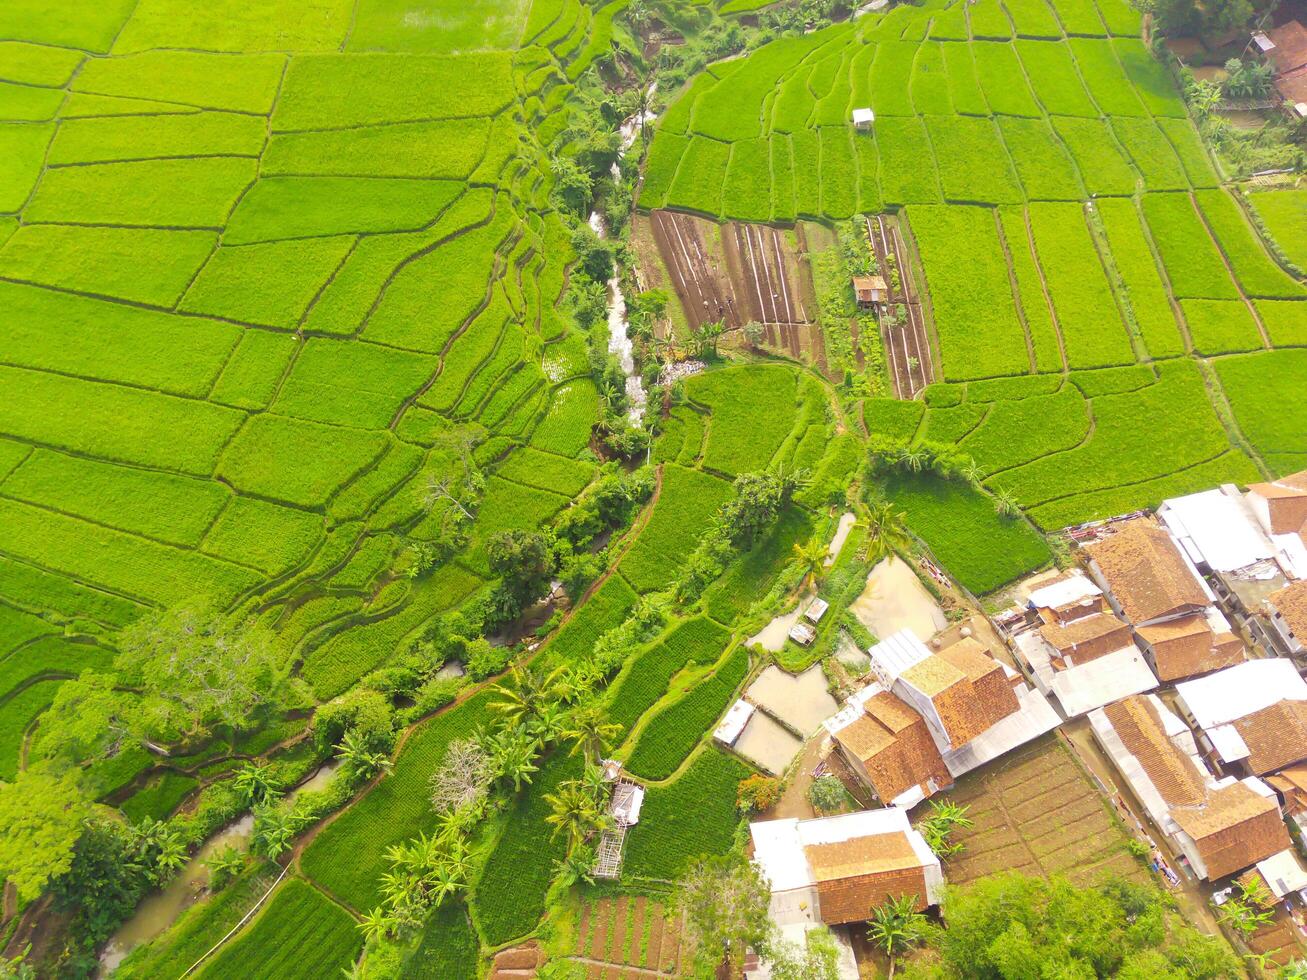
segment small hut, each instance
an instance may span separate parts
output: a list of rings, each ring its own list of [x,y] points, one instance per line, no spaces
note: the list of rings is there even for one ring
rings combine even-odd
[[[872,130],[874,123],[874,113],[872,109],[868,108],[856,108],[852,110],[852,122],[856,130],[864,132],[868,132]]]
[[[852,276],[852,283],[858,305],[863,308],[875,306],[887,301],[887,288],[884,278],[878,275],[868,275],[864,276]]]

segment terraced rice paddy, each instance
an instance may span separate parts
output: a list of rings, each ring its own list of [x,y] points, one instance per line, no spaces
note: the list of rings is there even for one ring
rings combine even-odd
[[[216,738],[162,767],[135,745],[87,772],[88,792],[140,821],[186,811],[198,788],[304,730],[305,715],[426,642],[493,588],[491,536],[569,521],[576,500],[615,470],[596,455],[606,392],[567,294],[579,254],[556,192],[578,82],[595,62],[637,49],[616,4],[547,0],[434,4],[431,17],[389,0],[322,0],[296,10],[154,0],[45,7],[24,1],[1,10],[0,105],[0,545],[0,778],[14,778],[41,714],[71,677],[112,669],[115,634],[149,610],[197,601],[268,626],[307,709],[230,743]],[[769,43],[690,79],[659,119],[638,192],[689,326],[761,324],[765,341],[794,361],[737,356],[679,384],[648,457],[657,469],[653,502],[612,539],[607,565],[538,649],[538,665],[578,667],[618,635],[624,645],[599,697],[621,734],[612,751],[650,784],[641,821],[626,838],[626,882],[661,889],[700,855],[726,852],[737,834],[736,786],[755,769],[710,742],[710,730],[758,664],[741,641],[801,546],[847,506],[871,434],[920,450],[956,446],[979,483],[900,474],[881,487],[961,585],[983,594],[1052,559],[1040,533],[1227,481],[1245,482],[1307,466],[1307,313],[1300,191],[1243,193],[1222,183],[1169,74],[1140,41],[1140,17],[1122,0],[983,0],[971,5],[900,7]],[[294,847],[286,880],[200,975],[327,976],[349,967],[363,943],[358,921],[382,901],[389,849],[436,829],[427,781],[453,743],[494,720],[482,690],[411,713],[391,768]],[[466,890],[414,936],[402,975],[472,977],[494,949],[532,937],[549,910],[564,844],[546,825],[547,796],[580,770],[579,761],[556,748],[479,831]],[[959,786],[976,822],[948,876],[962,883],[1002,867],[1091,878],[1134,868],[1093,788],[1058,744],[1048,740]],[[825,376],[821,305],[794,221],[873,227],[847,218],[896,211],[875,249],[912,336],[898,340],[891,401],[859,379]],[[618,633],[675,586],[739,476],[771,469],[804,475],[794,504],[696,598],[632,642]],[[687,961],[677,924],[656,901],[630,895],[585,902],[571,954],[591,977],[678,975]],[[248,880],[223,893],[135,962],[186,966],[233,927],[256,896]],[[852,129],[851,109],[875,110],[870,131]],[[999,517],[1000,494],[1024,513]]]

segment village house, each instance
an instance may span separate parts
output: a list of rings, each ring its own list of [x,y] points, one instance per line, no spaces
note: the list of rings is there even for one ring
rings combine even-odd
[[[1212,880],[1228,877],[1289,847],[1289,838],[1273,792],[1259,779],[1214,778],[1201,760],[1191,731],[1154,695],[1136,695],[1089,714],[1092,732],[1154,824],[1168,837],[1196,877]]]
[[[1265,776],[1307,759],[1307,684],[1290,661],[1280,658],[1251,660],[1208,676],[1176,684],[1177,708],[1197,733],[1198,747],[1217,771],[1224,774]]]
[[[1266,596],[1264,600],[1264,608],[1272,645],[1277,651],[1297,660],[1307,659],[1307,581],[1296,581]]]
[[[1286,566],[1277,547],[1259,521],[1253,507],[1235,485],[1226,484],[1218,488],[1164,501],[1158,510],[1158,517],[1190,561],[1205,576],[1221,607],[1238,625],[1247,629],[1257,646],[1269,647],[1261,621],[1264,597],[1288,584]]]
[[[1104,590],[1113,609],[1130,622],[1158,680],[1172,681],[1207,673],[1246,660],[1246,649],[1214,604],[1215,597],[1168,531],[1151,519],[1140,518],[1127,522],[1110,537],[1085,546],[1091,575]]]
[[[1245,500],[1277,550],[1277,559],[1292,579],[1307,579],[1307,471],[1302,471],[1271,482],[1249,485]]]
[[[1289,902],[1300,905],[1307,900],[1307,871],[1297,853],[1289,847],[1261,861],[1238,879],[1243,884],[1252,885],[1256,882],[1261,884],[1273,904]]]
[[[1274,86],[1278,94],[1299,118],[1307,117],[1307,30],[1298,20],[1291,20],[1253,35],[1252,44],[1275,70]]]
[[[1283,812],[1287,818],[1291,818],[1297,823],[1302,823],[1302,814],[1307,813],[1307,765],[1292,765],[1265,777],[1265,781],[1276,791],[1280,799]]]
[[[953,779],[922,716],[897,696],[878,683],[872,683],[855,693],[838,713],[823,723],[843,759],[883,803],[909,808],[952,784]]]
[[[909,823],[907,811],[897,806],[806,820],[790,819],[754,822],[750,826],[754,862],[771,887],[770,915],[779,927],[824,924],[831,926],[868,920],[875,907],[894,897],[913,896],[917,910],[938,904],[944,880],[940,862],[922,837]]]
[[[967,637],[936,651],[927,647],[909,630],[899,631],[869,650],[874,682],[855,694],[838,713],[824,723],[840,755],[882,801],[910,807],[948,786],[959,776],[1056,727],[1062,721],[1043,694],[1030,688],[1019,673],[993,657],[975,638]]]
[[[852,277],[852,284],[858,306],[865,308],[876,306],[887,301],[888,295],[886,283],[883,277],[876,275],[860,275]]]
[[[1158,682],[1135,643],[1131,627],[1112,613],[1099,587],[1077,569],[1031,592],[1028,605],[1037,615],[1039,625],[1018,632],[1013,639],[1016,655],[1027,666],[1039,691],[1054,699],[1066,717],[1075,717],[1129,695],[1154,689]]]

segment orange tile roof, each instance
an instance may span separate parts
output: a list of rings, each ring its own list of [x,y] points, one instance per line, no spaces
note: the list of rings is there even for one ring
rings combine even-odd
[[[1208,602],[1206,594],[1167,532],[1150,519],[1139,518],[1122,524],[1120,529],[1106,539],[1086,546],[1086,551],[1097,564],[1127,619],[1136,625],[1177,612],[1202,609]]]
[[[1163,681],[1178,680],[1224,668],[1244,661],[1247,657],[1242,642],[1229,631],[1218,634],[1213,633],[1204,615],[1199,612],[1167,622],[1138,628],[1138,633],[1152,650],[1158,678]]]
[[[1249,485],[1249,491],[1267,499],[1272,534],[1297,533],[1307,528],[1307,470],[1279,478],[1274,482]]]
[[[894,694],[882,691],[864,704],[864,715],[834,734],[834,739],[846,756],[860,768],[876,795],[883,801],[890,801],[914,786],[919,786],[928,794],[931,780],[937,786],[951,785],[952,779],[923,718]]]
[[[873,909],[892,898],[912,895],[916,911],[924,909],[928,903],[924,871],[919,866],[817,883],[821,919],[826,924],[833,925],[865,921],[870,918]]]
[[[933,697],[951,687],[967,680],[965,673],[946,660],[936,655],[932,655],[920,661],[902,672],[901,677],[910,683],[928,697]]]
[[[1274,772],[1307,758],[1307,702],[1301,701],[1283,700],[1231,722],[1249,749],[1248,766],[1257,776]]]
[[[816,881],[827,881],[920,866],[920,862],[906,834],[901,831],[864,836],[836,843],[807,845],[803,849]]]
[[[924,908],[926,899],[925,879],[920,860],[905,833],[897,831],[855,838],[844,842],[805,846],[803,850],[817,884],[821,919],[829,925],[869,919],[873,908],[892,896],[911,895],[917,898],[917,908]]]
[[[1179,827],[1194,840],[1206,866],[1209,880],[1214,880],[1244,869],[1292,845],[1275,801],[1262,796],[1242,783],[1237,782],[1209,792],[1206,806],[1173,809],[1170,814]]]
[[[1307,643],[1307,580],[1300,580],[1267,596],[1266,601],[1278,612],[1293,635],[1302,643]]]
[[[1076,663],[1085,663],[1129,645],[1131,641],[1131,627],[1110,613],[1096,613],[1064,625],[1048,624],[1039,628],[1039,633],[1051,646],[1065,656],[1071,656]]]
[[[1197,805],[1206,799],[1206,791],[1203,775],[1188,756],[1171,742],[1151,701],[1141,695],[1133,695],[1104,709],[1113,727],[1127,749],[1137,760],[1168,806]]]

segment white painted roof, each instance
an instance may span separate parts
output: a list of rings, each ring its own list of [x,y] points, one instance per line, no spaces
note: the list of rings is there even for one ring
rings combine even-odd
[[[1030,603],[1036,608],[1056,608],[1072,603],[1102,595],[1102,591],[1093,581],[1082,573],[1077,572],[1070,577],[1056,583],[1033,590],[1029,596]]]
[[[1231,763],[1247,758],[1250,754],[1250,750],[1236,728],[1228,723],[1205,729],[1207,735],[1218,755],[1227,763]]]
[[[892,682],[908,669],[931,656],[931,652],[911,630],[903,629],[870,648],[868,652],[875,666]]]
[[[1284,700],[1307,701],[1307,685],[1290,660],[1278,658],[1254,660],[1235,665],[1198,679],[1178,683],[1175,690],[1201,728],[1208,731]]]
[[[803,616],[813,623],[818,623],[829,607],[829,604],[824,600],[818,597],[813,599],[805,611]]]
[[[1274,548],[1240,494],[1233,486],[1215,489],[1165,500],[1158,509],[1158,516],[1192,562],[1210,567],[1214,571],[1234,571],[1274,556]]]
[[[1054,672],[1050,687],[1064,713],[1069,717],[1075,717],[1129,696],[1153,690],[1158,686],[1158,681],[1138,648],[1132,643],[1126,647],[1083,664]]]
[[[832,736],[864,715],[866,702],[886,690],[882,685],[876,682],[872,682],[852,695],[840,710],[822,723],[824,727]]]
[[[742,699],[735,702],[727,712],[725,716],[714,732],[714,738],[728,745],[733,745],[754,713],[755,707]]]
[[[865,123],[870,123],[874,122],[874,113],[872,109],[868,108],[856,108],[852,110],[852,120],[854,124]]]
[[[1307,579],[1307,546],[1300,535],[1287,533],[1285,534],[1272,535],[1271,539],[1277,550],[1277,558],[1291,579]]]
[[[1307,873],[1297,855],[1292,849],[1286,849],[1256,864],[1256,869],[1266,881],[1277,898],[1282,898],[1291,892],[1297,892],[1307,888]]]

